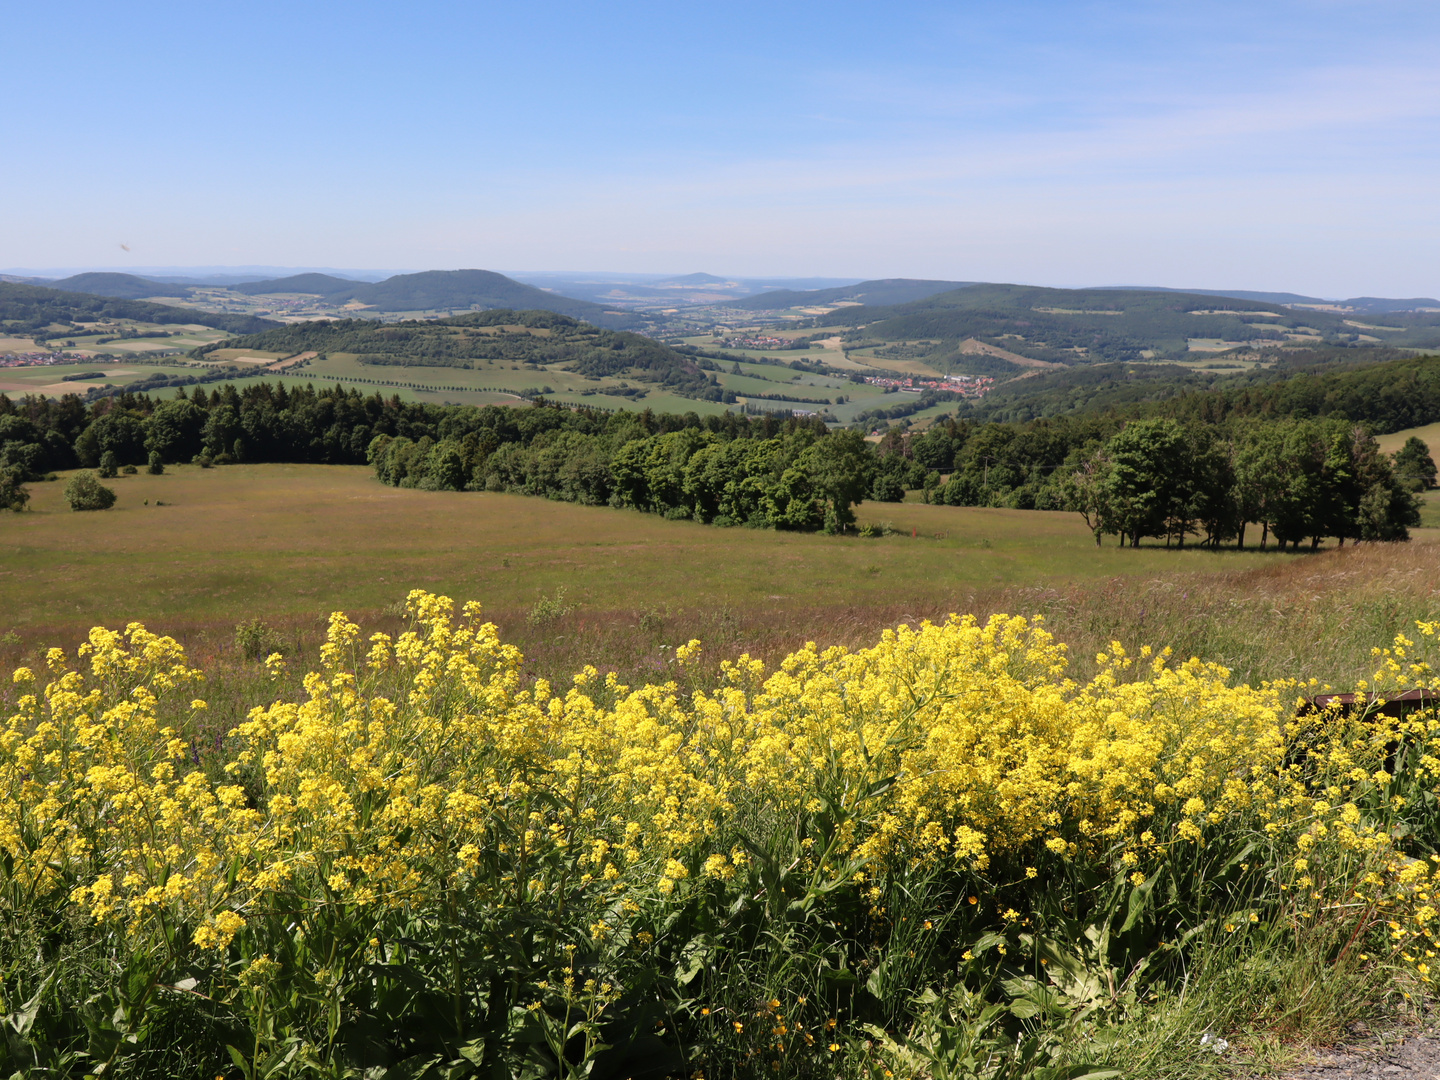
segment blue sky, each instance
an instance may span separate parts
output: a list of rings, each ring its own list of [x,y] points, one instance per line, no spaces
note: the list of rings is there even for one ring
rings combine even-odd
[[[614,270],[762,275],[913,276],[1073,285],[1130,283],[1288,290],[1324,295],[1440,295],[1440,65],[1440,5],[1405,0],[1252,2],[770,3],[371,2],[117,3],[0,0],[6,59],[0,126],[0,267],[215,265]]]

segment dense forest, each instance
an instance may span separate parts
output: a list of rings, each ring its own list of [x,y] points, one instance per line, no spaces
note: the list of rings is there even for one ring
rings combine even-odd
[[[7,335],[30,336],[43,332],[54,324],[71,325],[80,322],[127,319],[142,322],[166,325],[203,325],[234,334],[253,334],[278,326],[276,322],[251,316],[220,314],[142,301],[63,291],[46,287],[0,282],[0,331]]]
[[[1206,375],[1172,365],[1104,365],[1038,374],[1018,384],[997,387],[986,398],[964,404],[956,415],[967,420],[1022,422],[1045,417],[1111,414],[1128,417],[1166,416],[1217,421],[1238,416],[1339,416],[1368,423],[1380,434],[1440,421],[1440,357],[1411,355],[1398,349],[1266,349],[1257,355],[1267,366],[1236,374]]]
[[[1073,367],[1036,372],[1022,380],[998,384],[984,398],[967,401],[958,414],[970,419],[1021,422],[1044,417],[1113,411],[1128,415],[1182,396],[1213,391],[1221,397],[1238,399],[1258,387],[1285,382],[1298,376],[1326,376],[1416,358],[1410,351],[1379,347],[1313,346],[1240,350],[1231,359],[1216,361],[1216,370],[1201,370],[1170,363],[1077,365]]]
[[[627,373],[697,400],[722,401],[722,391],[697,360],[645,336],[628,332],[607,330],[546,310],[517,311],[502,308],[436,320],[419,320],[382,324],[362,319],[305,322],[203,347],[194,353],[200,359],[223,347],[279,352],[288,355],[304,351],[353,354],[364,365],[474,368],[476,361],[492,360],[535,365],[562,363],[570,371],[597,378]]]

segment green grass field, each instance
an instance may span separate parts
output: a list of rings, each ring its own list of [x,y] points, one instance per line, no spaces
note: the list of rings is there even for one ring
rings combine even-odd
[[[0,392],[13,398],[27,394],[43,394],[56,397],[71,393],[84,394],[88,388],[108,383],[121,386],[159,374],[196,376],[204,373],[196,368],[177,364],[122,360],[114,363],[84,362],[71,364],[6,368],[0,368]],[[65,381],[64,376],[91,372],[103,373],[103,377],[85,380]]]
[[[1390,434],[1379,436],[1377,440],[1382,451],[1386,453],[1394,453],[1402,447],[1408,438],[1414,436],[1419,438],[1429,446],[1432,457],[1440,459],[1440,422],[1424,426],[1407,429]]]
[[[412,587],[479,601],[540,668],[559,678],[598,654],[635,678],[655,675],[659,648],[696,636],[710,643],[712,660],[746,651],[772,658],[807,640],[855,645],[900,622],[957,612],[1045,614],[1082,667],[1115,636],[1224,661],[1247,679],[1302,672],[1324,678],[1358,677],[1369,662],[1368,647],[1420,617],[1436,617],[1440,529],[1417,530],[1415,542],[1309,554],[1096,547],[1078,515],[907,504],[862,504],[860,521],[889,523],[893,535],[872,539],[715,528],[628,511],[578,506],[507,494],[428,492],[385,487],[364,467],[259,465],[203,469],[185,466],[113,480],[120,499],[110,512],[78,514],[64,508],[61,483],[33,484],[30,511],[0,517],[0,660],[51,642],[73,644],[92,625],[141,620],[209,652],[228,648],[237,622],[254,617],[275,623],[299,643],[312,640],[325,616],[337,608],[383,620]],[[538,600],[563,590],[567,617],[545,628],[526,618]]]

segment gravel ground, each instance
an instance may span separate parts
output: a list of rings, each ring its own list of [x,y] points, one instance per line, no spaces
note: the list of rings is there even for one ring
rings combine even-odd
[[[1432,1026],[1425,1029],[1413,1029],[1383,1041],[1370,1041],[1318,1054],[1315,1062],[1287,1073],[1284,1080],[1405,1080],[1409,1078],[1440,1080],[1440,1031]]]

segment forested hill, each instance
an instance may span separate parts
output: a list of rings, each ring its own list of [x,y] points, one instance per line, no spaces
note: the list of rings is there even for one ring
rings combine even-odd
[[[184,287],[164,284],[148,278],[126,273],[110,272],[88,272],[49,282],[48,287],[70,292],[83,293],[125,299],[140,299],[159,296],[177,296],[188,290]]]
[[[646,320],[629,313],[611,311],[599,304],[565,297],[519,282],[495,272],[470,269],[397,275],[378,283],[348,283],[347,287],[326,296],[330,301],[357,301],[382,312],[412,312],[472,307],[498,309],[550,311],[610,329],[633,329],[644,325]]]
[[[867,305],[896,305],[918,300],[940,293],[971,286],[976,283],[933,280],[905,279],[882,279],[863,282],[853,285],[815,290],[780,290],[763,293],[732,302],[726,306],[747,310],[774,310],[849,302],[857,302]]]
[[[1152,291],[1173,292],[1214,297],[1224,297],[1288,305],[1314,306],[1334,309],[1341,314],[1380,314],[1394,312],[1421,312],[1440,309],[1440,300],[1420,297],[1410,298],[1359,297],[1337,300],[1332,300],[1286,292],[1266,292],[1242,290],[1221,290],[1188,288],[1180,289],[1146,286],[1104,287],[1120,291]]]
[[[1293,309],[1274,303],[1172,292],[1104,289],[1074,290],[987,284],[957,289],[900,305],[847,307],[823,316],[824,323],[854,326],[846,336],[848,347],[928,340],[936,357],[952,353],[958,343],[973,338],[1031,358],[1064,363],[1135,361],[1143,358],[1192,356],[1188,346],[1197,339],[1217,343],[1367,343],[1425,348],[1440,345],[1440,313],[1387,313],[1380,322],[1356,319],[1344,314]]]
[[[984,399],[963,405],[958,414],[969,421],[1016,423],[1059,417],[1106,417],[1113,420],[1157,416],[1217,423],[1233,418],[1330,417],[1368,423],[1380,433],[1440,422],[1440,356],[1414,356],[1392,349],[1298,350],[1284,358],[1289,364],[1221,377],[1197,373],[1171,365],[1100,365],[1043,373],[999,388]],[[1363,357],[1373,354],[1375,362],[1365,363]]]
[[[706,400],[720,400],[721,390],[692,358],[642,335],[605,329],[549,311],[496,309],[435,320],[411,320],[391,324],[359,319],[299,323],[203,347],[195,352],[200,357],[219,348],[243,348],[291,354],[305,352],[353,354],[362,364],[382,366],[473,367],[475,361],[498,360],[535,365],[563,364],[566,370],[596,377],[629,374],[640,380],[654,382],[683,395]]]
[[[253,334],[278,326],[274,321],[251,316],[215,313],[136,300],[65,291],[47,287],[0,282],[0,327],[5,333],[23,336],[43,330],[55,323],[93,322],[102,319],[126,319],[166,325],[203,325],[234,334]]]

